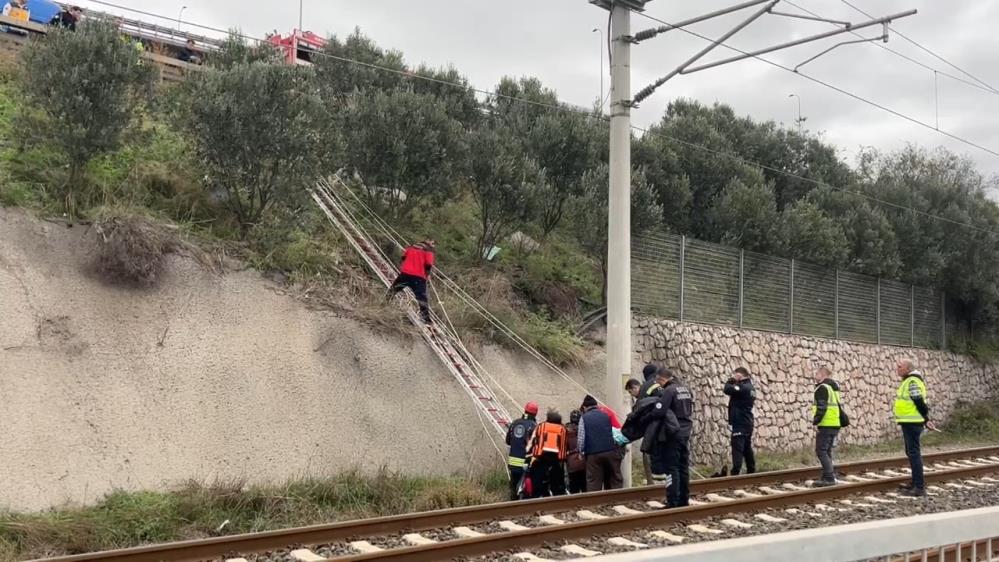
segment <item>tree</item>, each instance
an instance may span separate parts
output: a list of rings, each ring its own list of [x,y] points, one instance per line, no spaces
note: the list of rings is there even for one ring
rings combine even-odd
[[[775,247],[775,234],[778,216],[773,186],[760,177],[758,181],[746,183],[739,179],[733,179],[723,191],[711,210],[711,221],[723,244],[733,245],[748,250],[759,252],[771,252]]]
[[[233,28],[217,50],[208,53],[206,64],[219,69],[230,69],[236,65],[256,62],[271,63],[281,63],[280,51],[270,44],[266,43],[251,45],[246,42],[239,30]]]
[[[895,278],[899,271],[901,260],[898,250],[897,238],[894,229],[882,210],[874,206],[858,193],[833,190],[828,188],[820,188],[810,193],[808,198],[827,214],[837,220],[843,228],[850,245],[850,253],[846,269],[873,276]]]
[[[364,92],[370,90],[389,90],[401,87],[405,83],[407,69],[401,52],[383,50],[356,28],[352,34],[341,40],[334,36],[329,39],[323,50],[323,54],[315,58],[315,68],[318,80],[327,101],[344,98],[358,92]]]
[[[453,182],[465,163],[466,145],[462,125],[449,116],[445,105],[434,96],[403,91],[379,91],[351,100],[339,118],[345,140],[347,165],[362,177],[368,200],[397,219],[422,200],[441,201],[453,192]]]
[[[483,259],[487,250],[531,220],[536,212],[540,185],[544,183],[545,177],[535,162],[524,153],[512,130],[504,127],[487,127],[473,133],[471,140],[472,153],[471,164],[471,189],[478,211],[481,228],[477,248],[477,259]]]
[[[438,69],[421,66],[415,72],[416,78],[410,79],[411,89],[414,93],[433,95],[441,100],[450,116],[460,122],[466,130],[470,130],[479,124],[482,118],[481,107],[467,78],[453,67]]]
[[[290,203],[306,193],[306,188],[318,175],[321,152],[318,147],[325,118],[323,104],[316,93],[311,72],[305,68],[255,62],[236,64],[225,70],[207,69],[189,77],[190,99],[197,101],[186,105],[181,115],[181,124],[192,140],[195,154],[203,169],[207,186],[214,193],[224,193],[226,204],[237,220],[244,236],[273,204]]]
[[[122,40],[113,23],[99,20],[82,22],[75,33],[55,27],[22,52],[23,71],[20,76],[20,84],[27,103],[18,126],[27,142],[40,142],[52,147],[64,155],[68,166],[68,175],[62,189],[65,210],[71,218],[76,215],[77,197],[82,190],[86,167],[93,158],[120,149],[126,131],[136,124],[152,84],[152,64],[142,62],[139,51],[129,42]]]
[[[832,268],[840,268],[846,263],[849,252],[849,246],[847,238],[841,227],[814,204],[804,199],[785,209],[781,216],[780,235],[780,247],[785,256],[807,262]]]
[[[583,195],[572,202],[571,215],[573,219],[571,226],[572,231],[587,253],[601,265],[601,288],[602,302],[606,303],[608,224],[609,168],[605,163],[584,174],[581,180]],[[645,169],[638,169],[632,176],[631,201],[631,235],[642,234],[656,227],[661,221],[662,209],[657,200],[657,195],[646,179]]]

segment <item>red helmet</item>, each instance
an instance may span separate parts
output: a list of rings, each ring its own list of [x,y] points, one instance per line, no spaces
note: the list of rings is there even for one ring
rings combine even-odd
[[[538,404],[534,401],[530,401],[525,405],[524,412],[530,415],[536,415],[539,409]]]

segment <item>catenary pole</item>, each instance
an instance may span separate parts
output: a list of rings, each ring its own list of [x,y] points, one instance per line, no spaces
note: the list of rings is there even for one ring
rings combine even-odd
[[[608,285],[607,380],[607,395],[612,407],[623,415],[630,411],[630,403],[626,403],[623,387],[631,372],[631,304],[630,221],[631,161],[630,147],[631,121],[630,52],[631,48],[630,27],[631,10],[620,2],[615,2],[611,7],[611,23],[612,53],[610,67],[611,75],[609,181],[608,218]],[[631,487],[631,456],[629,452],[622,463],[625,487]]]

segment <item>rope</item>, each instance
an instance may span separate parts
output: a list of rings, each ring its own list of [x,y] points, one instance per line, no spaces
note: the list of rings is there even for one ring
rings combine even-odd
[[[448,288],[483,317],[525,351],[540,361],[550,370],[574,386],[586,393],[595,396],[599,402],[604,403],[595,393],[579,383],[516,333],[466,292],[439,267],[436,272]],[[371,221],[399,248],[404,248],[405,237],[379,217],[339,176],[334,176],[337,180],[368,215]]]

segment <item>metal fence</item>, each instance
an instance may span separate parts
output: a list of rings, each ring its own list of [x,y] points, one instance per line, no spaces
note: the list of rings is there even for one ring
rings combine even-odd
[[[863,342],[916,347],[941,348],[946,344],[944,294],[935,290],[857,274],[828,269],[795,260],[783,259],[678,236],[637,236],[632,245],[632,303],[640,311],[672,319]]]

